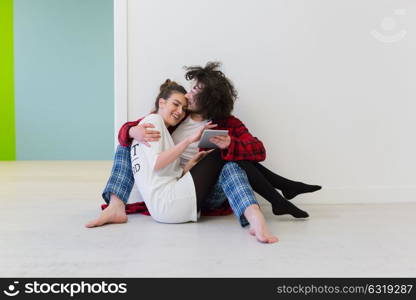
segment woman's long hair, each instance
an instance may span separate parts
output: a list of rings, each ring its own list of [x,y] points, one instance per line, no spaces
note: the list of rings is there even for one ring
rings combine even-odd
[[[155,108],[153,112],[157,112],[159,109],[159,100],[160,98],[167,99],[175,92],[179,93],[186,94],[186,92],[185,88],[174,81],[169,80],[171,79],[166,79],[164,83],[160,86],[160,90],[155,102]]]

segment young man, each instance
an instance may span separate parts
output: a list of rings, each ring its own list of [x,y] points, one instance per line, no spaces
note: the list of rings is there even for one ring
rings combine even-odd
[[[250,233],[255,236],[260,242],[273,243],[278,239],[269,232],[245,172],[236,162],[259,162],[265,159],[265,150],[261,141],[251,135],[241,121],[230,115],[233,107],[237,94],[232,84],[219,69],[219,63],[209,63],[204,67],[192,67],[187,69],[186,79],[195,81],[192,88],[186,95],[189,101],[188,106],[190,113],[186,119],[173,131],[172,136],[175,144],[211,120],[221,129],[228,129],[229,135],[225,137],[216,137],[211,140],[221,149],[221,156],[226,161],[231,161],[224,166],[213,194],[206,203],[211,208],[223,203],[226,196],[234,213],[243,227],[250,224]],[[138,125],[138,121],[125,123],[119,133],[119,146],[116,153],[112,174],[102,196],[109,205],[101,214],[99,218],[89,223],[87,227],[101,226],[107,223],[122,223],[127,221],[127,216],[124,209],[134,182],[130,159],[130,146],[133,139],[146,143],[159,139],[159,133],[151,129],[149,124]],[[261,186],[256,183],[261,195],[266,197],[271,196],[276,198],[283,207],[273,207],[273,212],[278,215],[289,213],[297,217],[308,217],[307,213],[302,211],[282,197],[273,188]],[[275,174],[273,187],[284,189],[292,198],[298,194],[309,191],[310,186],[288,180]],[[190,145],[181,158],[183,164],[191,158],[198,152],[197,143]]]

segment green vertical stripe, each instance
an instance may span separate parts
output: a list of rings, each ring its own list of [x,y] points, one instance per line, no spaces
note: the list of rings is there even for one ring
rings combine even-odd
[[[0,160],[15,160],[16,158],[15,124],[14,103],[14,83],[13,60],[13,0],[0,0]]]

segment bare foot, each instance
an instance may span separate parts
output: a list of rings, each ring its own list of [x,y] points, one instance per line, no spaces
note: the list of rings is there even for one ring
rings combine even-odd
[[[255,227],[250,228],[249,233],[254,236],[255,236],[258,241],[262,243],[274,243],[278,242],[278,238],[270,233],[267,228],[261,226],[257,228]]]
[[[101,226],[106,224],[125,223],[126,223],[128,219],[125,210],[125,206],[123,202],[121,200],[117,199],[114,200],[112,199],[109,206],[103,210],[98,218],[92,221],[91,221],[85,225],[87,228],[91,228]]]
[[[250,226],[249,233],[254,236],[255,236],[258,241],[264,243],[276,243],[278,240],[278,238],[270,233],[269,231],[263,215],[258,205],[252,205],[247,207],[244,214],[249,222]]]

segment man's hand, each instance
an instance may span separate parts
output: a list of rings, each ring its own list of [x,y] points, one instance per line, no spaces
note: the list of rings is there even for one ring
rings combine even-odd
[[[229,135],[225,136],[216,136],[211,138],[210,141],[211,142],[218,146],[221,149],[227,149],[229,146],[231,142],[231,139]]]
[[[160,132],[156,130],[148,129],[156,127],[153,124],[149,123],[145,123],[143,124],[139,124],[129,129],[129,135],[130,137],[147,146],[150,147],[150,146],[149,142],[156,141],[160,140]]]

